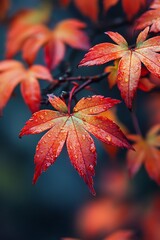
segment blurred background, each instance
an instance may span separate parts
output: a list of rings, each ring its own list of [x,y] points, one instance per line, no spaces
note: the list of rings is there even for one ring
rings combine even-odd
[[[129,178],[125,161],[126,155],[126,151],[109,148],[95,139],[98,155],[96,173],[94,180],[97,196],[93,197],[85,184],[71,165],[65,148],[54,165],[49,168],[46,173],[43,173],[36,185],[32,185],[32,179],[34,171],[34,165],[33,161],[36,144],[42,135],[24,137],[22,140],[18,138],[19,132],[31,115],[23,101],[18,86],[11,99],[4,110],[3,115],[0,119],[0,240],[56,240],[65,237],[73,237],[85,239],[100,239],[117,230],[122,229],[130,229],[134,231],[136,235],[134,239],[155,240],[160,240],[160,200],[159,189],[156,183],[150,180],[143,166],[133,179]],[[152,124],[160,122],[160,112],[156,112],[160,105],[160,97],[159,92],[153,93],[144,93],[139,91],[137,97],[138,106],[137,113],[142,131],[144,134]],[[52,8],[49,26],[54,26],[55,22],[68,17],[77,18],[88,23],[88,27],[87,31],[92,34],[92,23],[77,10],[72,4],[68,8],[62,7],[56,7],[56,3],[50,2]],[[77,65],[84,55],[84,51],[74,51],[71,63],[72,70],[74,75],[93,75],[102,72],[104,67],[96,67],[77,69]],[[19,1],[21,0],[11,0],[11,4],[6,16],[12,16],[17,12],[25,8],[38,8],[43,1],[37,0]],[[130,132],[134,132],[134,130],[129,112],[123,103],[118,108],[117,115],[120,120]],[[100,82],[92,87],[100,94],[120,99],[119,91],[115,88],[110,92],[107,81]],[[8,28],[7,22],[2,22],[0,26],[0,60],[4,59],[6,35]],[[92,38],[91,45],[95,45],[95,43],[106,41],[106,36],[101,32]],[[107,19],[116,17],[122,7],[119,5],[108,13]],[[127,36],[128,33],[125,27],[121,26],[115,30]],[[42,51],[41,50],[35,62],[44,64]],[[85,90],[79,94],[78,98],[93,94]],[[66,61],[70,55],[72,50],[68,47],[66,55]],[[61,68],[53,72],[54,76],[59,75]],[[41,86],[43,90],[48,85],[43,83]],[[20,53],[15,59],[21,59]],[[56,94],[61,94],[57,90]]]

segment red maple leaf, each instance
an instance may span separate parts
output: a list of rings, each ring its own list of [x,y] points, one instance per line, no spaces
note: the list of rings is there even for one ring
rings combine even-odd
[[[88,132],[92,134],[103,142],[121,147],[131,148],[126,138],[117,125],[106,117],[99,116],[100,113],[106,111],[120,101],[100,96],[95,96],[88,98],[82,98],[75,106],[72,114],[69,113],[66,104],[58,97],[54,96],[53,98],[49,96],[49,101],[57,111],[47,110],[42,110],[33,114],[32,118],[29,120],[21,131],[20,136],[31,134],[36,134],[46,130],[50,129],[40,140],[37,146],[34,160],[36,167],[33,182],[35,183],[43,171],[46,171],[49,166],[53,164],[61,152],[64,144],[66,142],[68,152],[71,162],[80,175],[88,185],[92,193],[95,194],[93,186],[93,177],[95,173],[94,168],[96,164],[96,150],[93,139],[91,137]]]
[[[78,20],[74,19],[69,19],[59,22],[53,29],[49,29],[46,25],[41,24],[27,25],[24,29],[24,25],[19,25],[11,30],[8,34],[6,45],[6,58],[12,58],[18,51],[22,50],[23,54],[23,58],[30,64],[33,63],[40,48],[44,46],[45,54],[45,59],[47,64],[49,68],[55,68],[61,62],[64,57],[65,53],[65,46],[66,44],[72,47],[77,49],[81,49],[85,50],[89,48],[89,40],[87,35],[82,29],[86,28],[86,24]]]
[[[160,184],[160,160],[159,162],[160,156],[160,149],[159,151],[160,143],[160,133],[159,135],[160,129],[160,124],[153,126],[147,134],[145,138],[140,137],[142,136],[136,135],[129,135],[128,138],[136,143],[133,146],[135,150],[136,151],[128,151],[127,156],[128,166],[130,173],[132,176],[137,173],[143,163],[149,175],[149,176],[159,184]]]
[[[149,31],[149,27],[148,27],[140,33],[137,39],[136,47],[132,49],[129,48],[126,41],[119,33],[109,32],[105,33],[117,44],[109,43],[104,43],[98,44],[91,48],[82,60],[78,66],[87,66],[98,65],[103,64],[116,59],[120,59],[118,65],[117,84],[123,98],[128,108],[131,109],[133,100],[135,96],[141,74],[141,61],[149,71],[158,77],[160,77],[160,53],[156,53],[160,51],[160,35],[146,40]]]
[[[5,60],[0,62],[0,113],[6,105],[16,85],[20,83],[21,91],[23,97],[25,102],[28,106],[31,111],[34,112],[39,110],[41,97],[40,88],[39,84],[37,79],[41,79],[53,82],[57,80],[53,80],[52,76],[47,68],[41,65],[34,65],[27,69],[25,67],[21,62],[14,60]]]
[[[128,20],[131,20],[138,12],[143,6],[144,8],[146,4],[146,0],[133,0],[135,1],[127,0],[122,0],[122,6],[124,10],[125,14],[126,13]],[[117,4],[119,0],[103,0],[105,10],[107,11],[113,6]]]
[[[73,1],[75,5],[82,14],[88,17],[93,21],[97,21],[98,17],[98,13],[100,12],[99,5],[99,1],[97,0],[88,1],[84,0],[72,0]],[[131,20],[138,12],[143,6],[143,9],[146,5],[146,0],[133,0],[135,1],[127,0],[122,0],[122,6],[126,15],[127,15],[128,20]],[[103,2],[104,10],[107,11],[112,7],[116,5],[119,1],[120,0],[103,0]],[[68,6],[71,1],[71,0],[60,0],[61,5],[64,6]]]
[[[73,1],[75,5],[81,13],[85,16],[89,18],[93,21],[96,22],[98,18],[99,8],[99,1],[97,0],[88,1],[84,0],[72,0]],[[71,0],[60,0],[60,4],[63,6],[68,6],[71,1]]]

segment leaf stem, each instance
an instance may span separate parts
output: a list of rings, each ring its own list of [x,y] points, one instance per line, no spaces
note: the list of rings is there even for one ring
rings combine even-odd
[[[68,105],[68,112],[70,115],[71,109],[71,104],[73,96],[75,92],[79,85],[78,84],[74,82],[74,86],[70,92],[69,96]]]

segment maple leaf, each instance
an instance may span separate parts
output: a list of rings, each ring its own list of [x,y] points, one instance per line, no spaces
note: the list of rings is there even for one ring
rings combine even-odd
[[[150,9],[143,14],[136,20],[135,29],[140,30],[138,29],[143,29],[149,26],[151,26],[150,28],[150,32],[156,32],[156,33],[160,31],[160,1],[154,1],[150,7]]]
[[[141,74],[141,61],[149,71],[158,77],[160,77],[160,53],[156,53],[160,51],[160,35],[146,40],[149,30],[149,26],[139,34],[137,40],[135,49],[130,49],[126,41],[119,33],[115,32],[107,32],[108,36],[117,44],[109,43],[104,43],[98,44],[91,48],[87,54],[84,57],[78,66],[87,66],[98,65],[103,64],[116,59],[120,59],[118,66],[117,83],[119,89],[121,93],[121,95],[125,102],[128,108],[131,109],[132,107],[132,102],[135,96]]]
[[[91,19],[92,21],[97,22],[99,10],[99,4],[98,0],[87,1],[85,0],[72,0],[73,1],[75,5],[81,13],[83,15]],[[68,6],[71,1],[71,0],[60,0],[60,4],[65,7]]]
[[[66,44],[73,48],[85,50],[89,48],[89,40],[87,34],[82,30],[87,26],[82,22],[75,19],[68,19],[60,22],[53,28],[55,29],[50,29],[43,24],[39,24],[30,26],[30,25],[23,28],[14,29],[15,31],[9,33],[6,45],[6,58],[12,58],[16,53],[22,49],[23,54],[23,58],[31,65],[35,59],[38,52],[40,48],[44,46],[45,52],[45,59],[47,64],[49,68],[55,68],[60,62],[64,58],[65,52],[65,44]],[[17,31],[19,33],[17,36]],[[30,51],[27,50],[30,49]]]
[[[144,8],[146,4],[146,0],[133,0],[135,1],[127,0],[122,0],[122,6],[126,15],[127,15],[127,19],[130,20],[135,16],[142,7]],[[119,0],[103,0],[103,4],[104,4],[105,11],[107,11],[112,7],[117,4]]]
[[[23,97],[25,102],[28,106],[31,111],[34,112],[39,110],[41,97],[40,88],[39,84],[37,79],[41,79],[49,81],[53,83],[53,82],[57,80],[53,80],[51,75],[49,71],[46,67],[39,65],[34,65],[27,69],[25,67],[21,62],[14,60],[5,60],[0,62],[0,111],[1,113],[3,109],[7,103],[16,85],[20,83],[21,91]]]
[[[43,5],[36,9],[27,9],[21,10],[18,12],[12,17],[7,35],[6,48],[6,57],[8,58],[12,58],[22,47],[25,39],[26,39],[31,35],[35,34],[39,34],[39,38],[44,38],[42,37],[44,36],[41,37],[40,32],[44,30],[44,27],[41,26],[42,23],[46,23],[48,21],[51,14],[51,6],[47,3],[43,4]]]
[[[98,116],[98,114],[107,110],[119,102],[120,101],[100,96],[95,96],[88,98],[82,98],[75,106],[72,114],[69,114],[66,104],[58,97],[54,96],[53,98],[49,96],[49,101],[51,104],[57,111],[47,110],[43,110],[33,114],[32,118],[29,120],[21,131],[20,136],[31,134],[36,134],[46,130],[50,129],[40,140],[37,146],[34,160],[36,167],[33,182],[35,183],[42,172],[47,170],[48,167],[54,163],[62,150],[64,143],[66,142],[68,153],[72,164],[89,187],[91,192],[95,194],[93,184],[94,168],[96,164],[96,151],[93,139],[91,137],[88,132],[89,132],[102,141],[106,143],[128,148],[131,147],[122,132],[116,124],[107,118]]]
[[[136,135],[129,135],[128,138],[136,143],[133,146],[135,150],[134,152],[128,151],[127,156],[128,167],[131,175],[133,176],[136,172],[137,173],[143,163],[149,175],[149,176],[159,184],[160,184],[160,160],[159,162],[160,156],[160,149],[159,151],[160,143],[160,135],[159,133],[160,129],[160,125],[158,124],[151,128],[149,132],[147,134],[145,138],[140,137],[142,136]]]

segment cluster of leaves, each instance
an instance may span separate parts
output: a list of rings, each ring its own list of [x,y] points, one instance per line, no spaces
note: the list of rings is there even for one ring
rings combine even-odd
[[[68,153],[72,164],[89,187],[91,192],[95,195],[95,191],[93,185],[93,177],[95,173],[96,157],[96,148],[90,133],[103,142],[110,145],[129,149],[127,154],[128,164],[131,175],[136,174],[143,162],[150,177],[160,184],[160,169],[159,158],[160,154],[159,131],[159,126],[153,126],[144,139],[137,126],[137,122],[133,121],[135,126],[136,135],[130,134],[128,138],[136,142],[132,147],[125,136],[116,123],[108,118],[107,110],[121,101],[99,95],[83,98],[79,100],[71,113],[72,100],[79,91],[89,87],[92,83],[100,81],[108,76],[109,86],[112,87],[117,84],[127,108],[134,112],[133,103],[138,88],[148,91],[160,85],[160,38],[159,34],[160,19],[159,15],[160,5],[160,1],[154,0],[148,10],[141,15],[139,19],[134,22],[134,18],[138,13],[142,7],[147,8],[147,1],[143,0],[130,1],[126,0],[121,0],[122,6],[126,15],[125,23],[129,21],[133,28],[142,30],[138,35],[135,46],[130,46],[122,35],[117,32],[109,31],[105,32],[115,43],[106,42],[98,44],[90,48],[91,44],[89,35],[86,30],[87,24],[78,19],[70,18],[55,23],[53,28],[47,27],[47,23],[51,14],[51,6],[47,4],[37,9],[24,10],[20,11],[9,19],[9,29],[7,34],[6,47],[6,60],[0,62],[0,109],[1,113],[11,96],[16,85],[20,83],[21,92],[25,102],[33,114],[20,133],[20,137],[30,134],[36,134],[46,130],[50,130],[41,138],[37,146],[34,160],[36,167],[33,182],[35,183],[38,177],[52,165],[60,154],[66,141]],[[79,67],[85,66],[102,65],[114,60],[114,65],[110,65],[106,66],[103,73],[95,76],[79,77],[70,76],[71,72],[66,72],[57,79],[53,78],[51,71],[60,68],[62,60],[65,58],[67,46],[80,50],[89,50],[79,64]],[[120,1],[116,0],[88,1],[76,0],[72,1],[60,0],[60,7],[69,7],[69,5],[75,5],[82,14],[90,18],[98,28],[99,15],[102,14],[100,7],[101,3],[104,8],[103,12],[107,12]],[[41,106],[41,93],[38,79],[47,80],[50,84],[49,89],[53,94],[48,96],[48,100],[55,110],[39,110]],[[54,96],[54,90],[61,86],[67,82],[70,90],[58,97]],[[44,62],[46,66],[33,63],[37,60],[37,55],[40,49],[44,49]],[[1,10],[0,15],[4,19],[10,2],[0,1]],[[21,52],[24,63],[11,59]],[[154,32],[158,35],[148,38],[150,32]],[[25,62],[29,67],[25,68]],[[106,239],[114,239],[114,236]]]
[[[97,23],[100,10],[99,7],[99,1],[97,0],[92,0],[92,5],[89,1],[81,0],[73,0],[73,2],[80,12],[85,16],[86,16],[92,20],[93,21]],[[146,4],[146,0],[137,0],[133,2],[134,1],[126,0],[122,0],[122,4],[121,2],[124,11],[127,16],[127,19],[130,20],[134,17],[141,8],[142,7],[144,8]],[[108,12],[109,10],[109,9],[118,4],[119,0],[99,0],[102,2],[103,6],[104,12]],[[71,2],[71,0],[60,0],[60,3],[64,6],[68,6]]]

